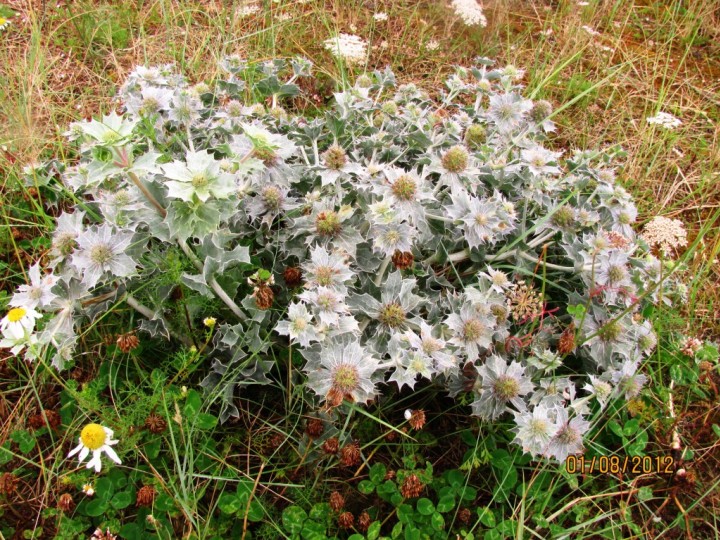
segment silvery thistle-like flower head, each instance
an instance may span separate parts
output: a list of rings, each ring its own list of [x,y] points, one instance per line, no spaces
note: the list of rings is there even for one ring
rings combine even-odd
[[[39,307],[44,308],[48,307],[57,296],[51,289],[57,282],[57,277],[52,274],[53,273],[41,275],[39,263],[35,263],[28,269],[28,276],[30,279],[30,285],[20,285],[15,293],[9,303],[11,306],[32,309]]]
[[[629,359],[631,348],[627,315],[617,320],[600,308],[593,306],[592,311],[586,316],[580,329],[585,336],[592,336],[583,343],[590,348],[590,356],[601,368],[608,369],[615,353]]]
[[[570,399],[570,388],[574,386],[568,377],[545,377],[539,381],[539,385],[535,390],[530,399],[530,403],[536,405],[541,403],[549,408],[560,406],[564,406]]]
[[[301,265],[304,275],[306,288],[326,287],[334,289],[343,295],[347,294],[347,289],[346,284],[355,278],[355,273],[351,270],[349,265],[346,261],[346,257],[337,251],[331,252],[321,246],[315,246],[310,253],[310,260]]]
[[[346,252],[351,258],[355,258],[358,244],[363,243],[363,238],[355,227],[349,222],[353,218],[354,210],[350,205],[343,205],[336,209],[335,204],[330,201],[321,201],[313,203],[312,213],[296,218],[291,229],[295,235],[306,235],[305,243],[309,245],[317,243],[329,249],[339,248]]]
[[[93,287],[107,274],[116,277],[127,277],[136,273],[136,262],[124,252],[131,244],[133,237],[132,233],[116,231],[113,227],[105,224],[85,230],[77,238],[78,249],[73,253],[71,263],[82,277],[82,283],[89,288]]]
[[[500,133],[506,134],[519,128],[525,120],[527,114],[532,108],[532,101],[522,98],[516,91],[504,94],[495,94],[490,96],[489,101],[489,107],[487,111],[487,117],[496,127]]]
[[[173,95],[170,108],[168,114],[168,119],[173,123],[181,125],[188,126],[195,124],[201,117],[200,112],[203,108],[202,102],[190,92],[186,90],[180,90]]]
[[[389,167],[384,170],[385,180],[374,184],[373,192],[389,200],[391,205],[394,208],[412,224],[424,231],[428,230],[423,202],[435,199],[429,189],[425,177],[415,172],[408,172],[395,167]]]
[[[515,433],[515,438],[513,442],[521,446],[524,452],[528,452],[535,456],[544,455],[548,450],[550,441],[556,430],[556,426],[554,422],[555,410],[547,407],[542,404],[537,404],[532,411],[513,411],[515,419],[516,427],[511,430]]]
[[[630,273],[627,266],[629,259],[628,254],[616,249],[611,249],[600,254],[597,258],[598,265],[595,271],[595,280],[596,284],[616,288],[630,285]]]
[[[373,241],[373,251],[381,253],[386,257],[392,256],[396,251],[405,252],[411,251],[416,237],[418,236],[418,232],[416,228],[405,223],[394,222],[389,224],[376,225],[371,228],[369,236]]]
[[[145,117],[167,111],[171,108],[171,104],[173,96],[173,91],[167,88],[163,88],[151,86],[145,86],[140,90],[139,94],[131,94],[126,101],[126,107],[129,112],[136,116]]]
[[[357,403],[366,403],[377,395],[376,385],[380,363],[375,357],[370,354],[354,339],[337,339],[323,345],[320,351],[318,361],[309,361],[305,369],[308,374],[308,386],[330,404],[337,407],[344,398]]]
[[[559,462],[563,462],[571,454],[578,454],[584,452],[583,437],[590,427],[590,423],[581,416],[576,416],[570,420],[568,417],[568,409],[561,407],[557,408],[556,430],[551,440],[546,453],[547,457],[555,457]]]
[[[415,349],[407,349],[399,347],[393,347],[391,354],[391,361],[395,368],[388,380],[390,382],[396,382],[400,391],[406,385],[413,389],[418,376],[431,380],[435,372],[433,359],[429,356]]]
[[[355,311],[378,322],[378,331],[392,334],[406,329],[414,310],[424,302],[421,297],[413,293],[418,282],[413,278],[403,280],[401,272],[397,270],[389,275],[382,289],[380,302],[368,294],[355,296],[352,300]]]
[[[431,162],[425,172],[428,173],[437,173],[441,176],[438,181],[439,185],[447,186],[454,190],[464,190],[468,186],[474,186],[476,183],[475,178],[481,172],[477,166],[475,158],[465,145],[457,144],[447,149],[443,150],[438,154],[431,154]]]
[[[477,274],[480,280],[485,279],[489,283],[490,289],[504,295],[507,290],[511,288],[513,284],[506,273],[502,271],[493,269],[490,265],[486,265],[487,272],[480,272]]]
[[[122,144],[128,141],[138,121],[119,115],[113,111],[108,115],[103,116],[102,121],[95,120],[79,122],[75,122],[71,124],[71,130],[64,135],[74,137],[79,133],[85,136],[84,148],[97,145],[104,146],[114,146]]]
[[[318,165],[318,172],[321,178],[321,182],[322,186],[331,185],[335,184],[340,180],[346,179],[351,174],[361,174],[363,169],[360,165],[352,160],[352,159],[341,146],[336,143],[328,148],[321,156],[321,164]]]
[[[604,409],[614,390],[612,385],[607,381],[607,377],[603,376],[598,377],[590,374],[589,378],[590,382],[585,385],[583,389],[596,399],[600,405],[601,409]]]
[[[631,329],[633,339],[636,345],[636,351],[639,356],[643,354],[649,356],[656,347],[657,345],[657,337],[653,330],[652,324],[647,319],[640,324],[633,325]]]
[[[525,375],[525,368],[517,362],[513,361],[508,365],[502,357],[493,354],[484,364],[478,367],[479,385],[476,384],[478,394],[472,405],[473,414],[485,419],[494,420],[501,416],[508,408],[510,404],[520,411],[525,410],[526,406],[522,396],[533,391],[533,384]]]
[[[345,303],[345,295],[334,289],[326,287],[318,287],[317,289],[305,291],[298,296],[302,301],[312,306],[315,314],[319,319],[322,324],[332,327],[337,326],[341,315],[349,314],[348,306]]]
[[[462,349],[465,353],[468,361],[475,361],[479,356],[479,347],[488,348],[492,345],[492,337],[495,325],[495,321],[489,317],[480,315],[471,304],[467,303],[462,306],[459,314],[453,312],[446,318],[445,323],[453,333],[450,343]]]
[[[614,219],[611,225],[611,230],[621,234],[627,238],[631,239],[635,238],[635,233],[633,227],[637,217],[637,208],[634,203],[629,202],[629,203],[617,206],[610,210]]]
[[[219,199],[226,199],[236,191],[236,185],[232,175],[221,171],[220,164],[208,150],[195,152],[188,152],[185,159],[185,163],[177,160],[161,166],[164,176],[169,179],[166,183],[169,197],[181,199],[186,202],[205,202],[212,197]]]
[[[451,194],[452,204],[446,207],[446,212],[451,218],[462,222],[461,228],[464,233],[463,237],[470,247],[475,248],[481,245],[494,242],[497,228],[501,221],[498,216],[496,205],[488,199],[482,200],[470,195],[464,190],[454,190]]]
[[[453,355],[448,353],[446,347],[446,342],[442,339],[432,335],[441,333],[422,319],[420,322],[420,336],[412,330],[407,331],[401,335],[404,342],[414,349],[432,358],[434,362],[434,366],[437,372],[445,372],[458,369],[457,358]]]
[[[304,347],[308,347],[311,341],[319,341],[314,325],[312,323],[313,315],[309,312],[304,304],[300,304],[292,303],[288,308],[287,320],[283,320],[278,323],[275,329],[279,334],[289,336],[292,341],[298,343]]]
[[[289,196],[289,189],[282,185],[267,184],[266,186],[260,187],[255,195],[245,201],[245,207],[249,216],[254,220],[262,216],[261,223],[270,226],[275,218],[282,215],[288,211],[300,206],[296,199]]]
[[[637,373],[638,365],[638,361],[629,360],[625,360],[622,364],[619,369],[615,369],[612,373],[612,380],[616,387],[617,392],[625,397],[624,399],[629,400],[635,398],[639,395],[642,388],[648,379],[645,375]]]
[[[156,213],[155,209],[150,210],[143,200],[139,199],[139,193],[126,189],[118,189],[114,190],[101,190],[97,198],[98,203],[103,215],[107,222],[121,229],[127,229],[135,231],[142,222],[151,219]]]
[[[533,146],[529,148],[521,150],[521,157],[524,163],[533,175],[553,175],[560,174],[561,170],[556,164],[561,155],[561,152],[553,152],[539,146]]]

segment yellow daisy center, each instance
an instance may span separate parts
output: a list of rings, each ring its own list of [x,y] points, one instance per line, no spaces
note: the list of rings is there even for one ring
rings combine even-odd
[[[81,432],[80,439],[84,446],[91,450],[97,450],[105,444],[107,434],[101,425],[92,423],[85,426]]]
[[[17,307],[19,308],[14,308],[9,311],[7,315],[9,321],[13,323],[20,321],[26,315],[27,311],[21,307]]]

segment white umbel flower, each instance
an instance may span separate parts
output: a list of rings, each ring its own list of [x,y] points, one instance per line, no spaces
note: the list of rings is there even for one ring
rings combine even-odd
[[[480,5],[476,0],[452,0],[452,6],[455,12],[463,21],[467,26],[478,26],[483,27],[487,26],[487,20]]]
[[[324,41],[324,47],[335,56],[344,60],[349,64],[354,65],[361,64],[365,61],[367,52],[367,42],[358,36],[350,34],[341,33],[336,37]]]
[[[88,456],[92,451],[92,457],[86,465],[86,468],[94,468],[98,474],[101,469],[101,456],[103,452],[113,461],[117,464],[122,463],[117,454],[111,447],[119,441],[113,439],[113,430],[95,423],[92,423],[85,426],[81,432],[79,439],[79,444],[68,454],[68,458],[72,457],[79,453],[78,459],[81,464]]]
[[[662,252],[666,255],[670,254],[674,248],[683,247],[687,245],[687,234],[683,222],[679,220],[666,218],[661,216],[657,216],[645,225],[642,236],[649,245],[659,247]]]
[[[678,118],[669,113],[663,112],[658,112],[655,116],[646,118],[647,124],[654,124],[666,129],[671,130],[682,125],[682,121]]]

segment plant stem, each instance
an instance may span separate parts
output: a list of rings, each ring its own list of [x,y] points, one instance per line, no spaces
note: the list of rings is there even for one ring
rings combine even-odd
[[[168,329],[169,332],[172,337],[179,340],[188,347],[193,345],[192,341],[182,334],[178,334],[172,330],[166,320],[160,315],[154,313],[151,309],[137,301],[132,295],[128,294],[126,295],[125,300],[127,304],[149,320],[158,319],[162,321]]]
[[[222,288],[215,278],[211,277],[208,281],[211,287],[216,294],[237,317],[242,320],[247,319],[240,308],[229,296]],[[184,241],[178,240],[178,243],[183,251],[191,260],[197,269],[202,272],[203,270],[203,265],[202,263],[193,252],[189,245]]]
[[[161,215],[164,219],[167,215],[167,212],[157,200],[142,183],[136,174],[132,171],[128,171],[128,175],[133,183],[143,194],[148,200],[157,210]]]
[[[388,256],[383,262],[374,281],[375,286],[379,286],[381,282],[387,268],[391,260],[391,256]]]

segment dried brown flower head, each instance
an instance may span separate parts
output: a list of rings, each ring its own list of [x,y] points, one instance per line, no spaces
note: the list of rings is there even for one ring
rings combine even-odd
[[[8,472],[4,472],[0,477],[0,494],[7,495],[11,495],[16,491],[19,480],[14,474]]]
[[[59,497],[57,505],[58,509],[65,513],[70,513],[74,509],[75,505],[72,495],[68,493],[64,493]]]
[[[703,343],[700,339],[693,337],[685,337],[680,343],[680,352],[685,355],[690,357],[694,357],[697,352],[702,348]]]
[[[396,250],[393,255],[391,260],[396,269],[403,270],[407,269],[413,266],[414,262],[414,257],[412,252],[403,252]]]
[[[630,240],[623,235],[619,233],[614,231],[609,231],[607,235],[610,244],[613,248],[620,249],[625,249],[630,246],[631,243]]]
[[[134,332],[130,332],[123,334],[119,335],[116,342],[119,348],[123,353],[127,354],[133,351],[139,346],[140,342],[138,338]]]
[[[410,416],[408,422],[413,429],[418,430],[422,429],[425,424],[426,420],[426,416],[424,410],[418,409],[420,410],[415,410],[411,411]]]
[[[463,524],[467,524],[469,523],[471,518],[472,518],[472,512],[467,508],[462,508],[458,513],[458,520]]]
[[[108,527],[104,532],[98,527],[93,534],[90,540],[116,540],[117,536],[111,533]]]
[[[161,433],[166,430],[167,426],[166,420],[161,416],[153,412],[147,417],[144,424],[147,429],[151,432],[156,434]]]
[[[61,417],[55,410],[45,410],[41,413],[30,416],[27,421],[28,426],[34,429],[39,429],[47,426],[53,429],[57,429],[61,423]]]
[[[352,442],[340,449],[339,457],[340,461],[344,466],[348,467],[352,467],[359,464],[361,459],[361,455],[360,448],[357,442]]]
[[[344,512],[338,516],[338,524],[341,528],[346,529],[351,528],[354,524],[354,515],[350,512]]]
[[[423,483],[420,480],[415,474],[411,474],[406,477],[403,483],[400,490],[403,497],[407,499],[411,498],[418,497],[422,494],[424,487]]]
[[[339,491],[335,491],[330,494],[329,500],[329,504],[332,510],[336,512],[340,511],[345,505],[345,499]]]
[[[307,421],[306,428],[306,433],[311,437],[316,438],[322,435],[324,431],[324,424],[322,420],[318,418],[312,418]]]
[[[561,333],[558,343],[558,352],[562,355],[570,354],[574,351],[576,346],[575,341],[575,326],[573,322]]]
[[[266,310],[273,306],[274,298],[274,294],[271,288],[264,284],[259,285],[261,286],[255,287],[254,291],[252,295],[255,299],[256,305],[259,308],[257,309]]]
[[[294,267],[286,267],[283,273],[284,279],[288,287],[296,287],[300,285],[302,281],[302,272],[300,268]]]
[[[335,437],[331,437],[326,440],[322,445],[323,451],[327,454],[333,455],[338,453],[339,449],[339,440]]]
[[[523,321],[532,320],[538,317],[542,313],[543,307],[543,302],[540,294],[536,291],[532,285],[527,282],[523,281],[513,287],[508,293],[508,307],[515,321]]]
[[[145,485],[139,489],[137,493],[136,504],[138,507],[143,506],[148,507],[152,506],[152,504],[157,494],[156,490],[153,486],[149,485]]]
[[[367,511],[363,511],[359,516],[357,522],[357,528],[359,532],[364,533],[368,530],[369,527],[372,522],[371,518]]]
[[[285,441],[285,436],[280,433],[274,433],[270,438],[268,442],[269,449],[274,451],[280,447]]]

